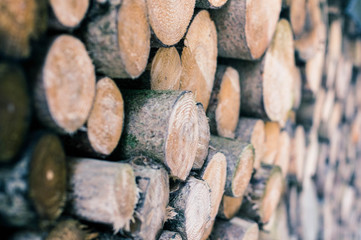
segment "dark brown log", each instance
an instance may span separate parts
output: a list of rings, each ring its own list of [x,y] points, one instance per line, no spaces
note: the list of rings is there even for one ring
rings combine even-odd
[[[150,30],[147,18],[147,8],[145,0],[124,0],[120,1],[109,1],[110,5],[107,11],[103,14],[93,17],[88,23],[85,38],[88,49],[96,67],[99,72],[113,78],[136,78],[144,71],[147,64],[150,48]]]
[[[281,169],[277,166],[263,164],[259,170],[255,174],[252,178],[244,197],[240,212],[240,216],[243,216],[256,221],[262,224],[266,223],[269,221],[279,202],[283,191],[283,178]]]
[[[70,212],[74,215],[82,219],[93,222],[106,224],[112,226],[115,233],[122,229],[129,230],[130,221],[133,217],[134,210],[138,200],[138,191],[133,170],[129,164],[96,160],[92,159],[78,158],[68,158],[69,166],[69,195]]]
[[[217,30],[207,10],[202,10],[196,14],[189,28],[184,40],[184,45],[181,58],[183,69],[180,81],[180,90],[189,90],[193,92],[197,101],[202,103],[205,110],[207,110],[213,86],[217,65]]]
[[[206,227],[210,220],[211,206],[211,202],[210,189],[208,185],[205,181],[190,177],[180,189],[172,195],[169,205],[174,211],[173,217],[169,219],[165,224],[165,229],[179,232],[183,239],[187,240],[193,239],[198,240],[202,238],[204,232]]]
[[[218,43],[219,55],[223,57],[253,60],[261,57],[270,43],[275,30],[281,8],[281,0],[273,0],[272,2],[259,0],[259,1],[256,0],[248,2],[244,0],[230,0],[221,9],[212,11],[212,17],[216,23],[218,34]]]
[[[67,35],[60,35],[53,40],[44,56],[40,56],[41,60],[40,67],[37,73],[37,79],[35,89],[35,107],[37,111],[38,118],[47,126],[52,128],[62,133],[72,133],[83,126],[89,115],[95,94],[95,74],[94,67],[82,42],[73,36]]]
[[[278,123],[274,122],[266,122],[265,125],[265,150],[264,155],[261,161],[264,163],[269,164],[273,164],[274,162],[279,149],[280,143],[280,127]]]
[[[234,239],[245,240],[257,240],[259,237],[259,229],[257,223],[252,221],[247,220],[237,217],[236,217],[229,221],[221,220],[217,220],[215,223],[214,228],[210,237],[210,240]]]
[[[194,12],[195,0],[183,1],[161,0],[163,1],[150,0],[146,0],[147,5],[149,22],[151,26],[152,30],[155,34],[157,39],[164,45],[173,45],[179,42],[186,32],[186,31]]]
[[[180,234],[179,233],[165,230],[163,230],[158,240],[182,240],[182,238]]]
[[[265,126],[263,121],[259,119],[253,118],[241,117],[239,120],[235,133],[235,138],[240,141],[249,142],[254,146],[255,152],[254,168],[257,170],[260,166],[261,164],[261,160],[263,157],[265,145]]]
[[[118,144],[122,132],[124,119],[124,104],[122,96],[117,86],[112,79],[105,77],[97,81],[95,100],[85,127],[80,129],[75,135],[73,135],[66,139],[65,143],[69,148],[87,155],[96,157],[97,156],[106,156],[111,154]]]
[[[237,213],[241,207],[243,199],[243,196],[239,197],[231,197],[224,195],[220,204],[218,213],[217,217],[223,219],[232,219]]]
[[[211,133],[222,137],[233,138],[235,137],[235,132],[237,125],[239,117],[240,111],[241,98],[240,81],[238,72],[233,68],[222,65],[218,65],[214,84],[209,104],[207,111],[207,115],[209,118],[209,122]]]
[[[197,103],[198,115],[198,122],[199,138],[197,151],[196,155],[192,169],[197,170],[197,169],[201,169],[204,164],[205,159],[206,160],[208,153],[209,144],[210,138],[210,128],[208,123],[208,119],[205,112],[202,104],[201,103]]]
[[[174,46],[170,48],[159,48],[157,52],[152,61],[150,75],[150,86],[152,90],[179,90],[180,86],[180,81],[182,70],[182,66],[180,57],[178,51]]]
[[[90,4],[90,0],[64,0],[66,1],[60,0],[49,0],[50,9],[50,15],[49,24],[51,28],[53,28],[62,30],[67,29],[71,30],[78,27],[82,21],[84,19]]]
[[[210,9],[208,8],[214,9],[222,7],[228,0],[196,0],[196,7],[199,8],[203,8]]]
[[[162,228],[166,218],[166,209],[169,199],[169,181],[167,172],[163,166],[159,165],[144,157],[139,157],[132,159],[131,164],[133,168],[139,192],[139,199],[135,211],[134,221],[131,222],[130,227],[130,235],[135,239],[156,239],[157,236]]]
[[[57,219],[62,212],[65,204],[66,194],[66,170],[65,155],[60,141],[56,135],[45,133],[37,133],[31,139],[20,160],[13,166],[0,169],[0,182],[3,187],[0,193],[0,209],[1,225],[20,226],[24,226],[37,225],[41,222],[47,224]],[[35,221],[40,220],[40,222]]]
[[[5,0],[0,3],[0,53],[9,57],[22,58],[30,57],[31,49],[30,42],[39,38],[40,35],[46,30],[47,24],[47,1],[41,0]]]
[[[29,127],[31,110],[30,107],[30,98],[24,74],[21,68],[15,65],[11,65],[4,63],[0,63],[0,162],[11,162],[18,153],[25,139],[25,137]]]
[[[225,195],[235,197],[241,197],[246,189],[250,180],[253,171],[254,157],[254,148],[250,143],[213,136],[211,136],[210,146],[214,149],[224,154],[226,158],[227,162],[227,175],[225,189]]]
[[[119,154],[126,159],[141,154],[145,155],[164,164],[170,172],[172,176],[185,181],[193,165],[198,147],[199,135],[199,125],[197,113],[197,107],[192,93],[187,91],[163,91],[135,90],[133,91],[122,91],[125,104],[125,114],[124,131],[120,141]],[[119,155],[115,151],[115,157],[119,159]]]
[[[277,121],[283,124],[287,117],[289,111],[292,107],[293,74],[295,69],[293,42],[292,30],[288,22],[283,19],[278,24],[272,41],[266,53],[260,60],[254,61],[245,61],[225,60],[224,63],[228,64],[236,69],[239,73],[241,84],[241,111],[242,115],[266,119],[266,120]]]

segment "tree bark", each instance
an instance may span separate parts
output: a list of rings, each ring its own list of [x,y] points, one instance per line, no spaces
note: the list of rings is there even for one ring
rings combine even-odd
[[[141,154],[145,155],[164,164],[170,172],[171,176],[184,180],[186,179],[193,165],[198,146],[199,136],[199,126],[197,112],[197,107],[194,100],[193,94],[187,91],[168,91],[131,90],[122,92],[125,104],[125,114],[124,131],[120,141],[119,152],[115,152],[114,156],[119,159],[119,157],[129,158]]]
[[[198,8],[215,9],[220,8],[229,0],[196,0],[196,7]]]
[[[150,30],[147,18],[147,8],[145,0],[123,0],[110,2],[108,9],[104,14],[94,16],[88,23],[85,35],[86,44],[92,58],[96,67],[99,72],[113,78],[137,78],[144,71],[147,64],[150,48]]]
[[[180,90],[191,90],[195,95],[197,102],[201,102],[206,110],[208,106],[214,82],[217,65],[217,30],[207,10],[203,10],[196,14],[189,28],[184,40],[184,45],[181,58],[183,69],[180,81]]]
[[[56,220],[62,212],[65,204],[66,194],[66,170],[65,155],[60,141],[57,136],[49,133],[39,132],[32,136],[31,140],[18,162],[13,166],[1,168],[0,181],[3,187],[0,193],[0,215],[2,220],[1,225],[16,226],[29,226],[41,223],[46,225]],[[33,222],[38,220],[40,222]]]
[[[42,48],[47,50],[44,57],[41,53],[39,68],[36,74],[35,93],[35,98],[34,102],[38,117],[43,124],[61,133],[72,133],[84,125],[89,115],[95,94],[95,73],[93,65],[82,42],[73,36],[67,35],[60,35],[51,41],[49,48]]]
[[[221,9],[211,11],[214,20],[218,31],[218,43],[219,55],[222,57],[250,60],[254,60],[261,57],[270,43],[278,20],[281,9],[281,0],[265,1],[252,1],[248,2],[244,0],[230,0]]]
[[[239,120],[235,133],[235,138],[238,140],[245,142],[250,142],[254,147],[255,151],[255,155],[254,166],[253,166],[256,170],[260,167],[261,163],[265,150],[264,151],[265,145],[265,126],[263,121],[259,119],[253,118],[241,117]]]
[[[174,214],[173,218],[169,219],[168,220],[165,225],[165,229],[179,232],[184,240],[191,239],[198,240],[202,237],[204,232],[207,225],[210,220],[211,206],[211,200],[210,189],[208,185],[205,181],[190,177],[185,183],[180,190],[173,194],[170,201],[169,206],[173,208]]]
[[[222,137],[233,138],[235,137],[235,132],[237,125],[240,113],[241,95],[239,76],[238,72],[233,68],[222,65],[218,65],[214,84],[207,111],[207,115],[209,118],[209,122],[211,133]]]
[[[19,152],[19,151],[24,142],[30,123],[31,110],[30,105],[30,98],[26,81],[23,71],[16,65],[11,65],[4,63],[0,63],[0,163],[10,163]]]
[[[112,226],[115,233],[122,229],[129,230],[130,221],[133,217],[134,210],[138,201],[138,189],[135,180],[135,176],[132,167],[128,164],[81,158],[68,158],[69,166],[69,195],[70,212],[74,215],[82,219],[93,222],[106,224]]]
[[[214,149],[224,154],[226,158],[227,164],[227,175],[225,189],[225,195],[235,197],[241,197],[246,189],[249,182],[251,178],[253,172],[254,156],[254,148],[250,143],[213,136],[211,136],[210,146]]]
[[[179,233],[165,230],[163,230],[158,240],[182,240],[182,238],[180,234]]]

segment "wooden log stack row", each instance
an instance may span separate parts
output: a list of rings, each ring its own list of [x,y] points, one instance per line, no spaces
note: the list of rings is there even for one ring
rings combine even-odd
[[[343,239],[360,237],[361,206],[357,199],[361,190],[361,97],[361,42],[346,25],[352,20],[343,13],[345,5],[342,1],[306,0],[192,0],[186,1],[156,0],[3,0],[0,4],[0,227],[12,239],[301,239]]]

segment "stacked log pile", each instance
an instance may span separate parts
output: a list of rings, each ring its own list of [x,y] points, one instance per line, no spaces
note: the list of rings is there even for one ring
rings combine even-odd
[[[355,1],[319,0],[95,0],[1,0],[0,5],[0,228],[6,239],[189,239],[355,239],[361,237],[361,202],[357,200],[361,193],[361,42],[354,15],[347,15]]]

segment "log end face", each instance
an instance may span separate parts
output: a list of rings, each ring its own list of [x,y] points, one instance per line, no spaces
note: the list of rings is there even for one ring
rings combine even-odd
[[[50,134],[45,134],[38,140],[32,153],[31,159],[29,181],[29,195],[32,200],[38,214],[41,218],[52,221],[58,218],[62,212],[66,199],[66,171],[65,154],[60,141],[56,135]]]
[[[206,115],[203,107],[201,103],[197,103],[198,114],[198,118],[199,138],[197,151],[194,163],[192,168],[195,169],[201,169],[208,154],[209,143],[210,139],[210,129],[207,116]]]
[[[150,49],[150,29],[147,18],[147,8],[144,0],[124,0],[118,14],[117,24],[118,30],[118,42],[120,51],[120,55],[125,66],[125,70],[130,77],[133,78],[139,77],[145,69],[148,60]]]
[[[211,190],[211,212],[210,216],[211,220],[214,220],[217,214],[220,202],[221,202],[224,191],[226,181],[227,169],[227,163],[224,154],[218,152],[211,157],[213,158],[208,161],[210,161],[202,174],[202,178],[207,182]]]
[[[257,121],[255,124],[251,138],[251,142],[254,147],[255,151],[254,169],[255,168],[256,169],[260,168],[261,163],[261,159],[263,158],[265,143],[265,129],[264,122],[261,120],[257,120]]]
[[[183,1],[179,1],[163,0],[159,1],[155,0],[147,0],[147,4],[148,12],[149,22],[155,34],[160,41],[164,44],[170,46],[176,44],[184,35],[186,31],[190,21],[193,15],[195,4],[195,0]]]
[[[181,59],[178,52],[174,46],[170,48],[160,48],[157,52],[152,62],[151,71],[151,90],[179,90],[180,84],[180,79],[182,71]]]
[[[241,104],[241,94],[239,78],[239,74],[235,69],[228,66],[224,74],[218,95],[218,104],[216,109],[216,113],[217,131],[220,136],[230,138],[234,138],[237,125],[239,117]]]
[[[88,132],[88,138],[92,148],[97,152],[106,155],[110,155],[118,144],[123,129],[124,113],[124,102],[121,93],[112,79],[105,77],[98,81],[96,87],[96,95],[94,103],[87,122]]]
[[[243,150],[240,156],[239,157],[239,161],[237,165],[236,166],[236,170],[233,177],[232,184],[232,188],[233,196],[236,197],[241,197],[245,191],[248,185],[251,178],[253,172],[254,158],[254,148],[252,144],[248,144]]]
[[[218,212],[218,217],[225,219],[230,219],[234,217],[241,207],[243,199],[243,195],[242,197],[232,197],[224,195],[222,199],[222,204],[221,202],[222,207],[222,211],[220,212]]]
[[[245,33],[249,50],[253,60],[261,57],[267,48],[271,40],[276,27],[279,16],[281,10],[282,0],[272,0],[271,2],[266,0],[255,0],[251,1],[247,1],[246,10],[246,16]]]
[[[247,226],[249,227],[244,230],[246,230],[243,237],[243,240],[255,240],[259,239],[259,229],[258,224],[254,222],[255,223],[247,223],[251,226]],[[244,219],[243,222],[245,222]]]
[[[197,108],[193,94],[185,91],[175,102],[168,124],[168,130],[165,148],[165,158],[167,166],[169,167],[172,175],[182,180],[186,179],[193,165],[198,147],[199,136]]]
[[[129,164],[119,164],[117,173],[115,177],[114,192],[114,199],[116,203],[117,207],[113,215],[113,226],[114,232],[118,232],[121,229],[129,229],[130,222],[133,218],[134,210],[138,201],[139,195],[137,185],[136,185],[134,172],[132,168]]]
[[[61,35],[55,39],[47,55],[42,72],[42,83],[45,91],[46,103],[52,118],[56,125],[66,132],[71,133],[75,131],[83,125],[88,117],[95,94],[95,71],[91,60],[87,53],[85,47],[81,41],[69,35]],[[40,115],[43,110],[39,108]]]
[[[59,23],[68,28],[73,28],[79,25],[83,18],[84,18],[89,6],[89,0],[50,0],[50,6],[52,9]]]

